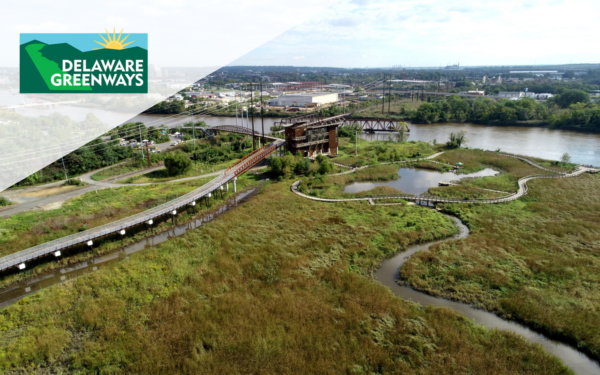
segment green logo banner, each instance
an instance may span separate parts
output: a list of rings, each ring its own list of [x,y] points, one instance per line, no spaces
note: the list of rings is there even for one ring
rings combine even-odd
[[[148,93],[148,34],[116,32],[114,28],[112,33],[107,30],[105,34],[20,34],[20,93],[41,93],[45,94],[60,93]]]

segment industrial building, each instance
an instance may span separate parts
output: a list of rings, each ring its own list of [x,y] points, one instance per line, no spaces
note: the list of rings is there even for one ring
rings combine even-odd
[[[269,100],[268,104],[272,106],[279,106],[286,107],[290,106],[299,107],[318,107],[329,104],[338,103],[338,93],[320,92],[322,93],[309,93],[285,95]]]
[[[329,155],[338,153],[338,133],[339,127],[344,121],[343,117],[339,116],[326,121],[308,122],[302,122],[296,123],[285,128],[285,132],[286,146],[288,151],[295,155],[299,153],[303,156],[309,157],[321,154]]]

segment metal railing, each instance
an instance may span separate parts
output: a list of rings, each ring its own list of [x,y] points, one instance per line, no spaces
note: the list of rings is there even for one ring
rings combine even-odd
[[[148,221],[157,217],[170,213],[207,195],[250,168],[271,153],[284,142],[279,142],[255,151],[241,163],[236,163],[237,168],[232,167],[197,189],[171,201],[142,212],[117,221],[47,242],[0,258],[0,271],[4,270],[63,249],[90,241]]]

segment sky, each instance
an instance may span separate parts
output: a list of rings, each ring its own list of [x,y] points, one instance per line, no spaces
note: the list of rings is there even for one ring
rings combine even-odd
[[[20,34],[19,43],[23,44],[33,40],[37,40],[49,44],[67,43],[83,52],[89,51],[100,48],[105,48],[101,45],[94,42],[97,41],[104,44],[109,41],[109,37],[106,32],[94,34],[84,33],[24,33]],[[120,35],[121,30],[117,30],[114,36],[117,39],[123,40],[126,44],[132,42],[125,47],[127,48],[140,47],[148,50],[148,39],[147,34],[129,33],[125,31]],[[111,38],[113,37],[112,29],[109,33]],[[103,40],[100,35],[104,38]]]
[[[588,0],[492,0],[488,1],[456,0],[342,0],[328,8],[228,65],[281,65],[335,67],[386,67],[401,65],[405,67],[442,66],[459,63],[464,66],[600,63],[600,50],[596,45],[598,34],[597,19],[600,14],[600,2]]]

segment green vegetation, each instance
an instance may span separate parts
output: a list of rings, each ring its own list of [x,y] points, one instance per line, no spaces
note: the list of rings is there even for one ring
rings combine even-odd
[[[473,303],[507,317],[523,321],[536,328],[571,341],[595,357],[600,358],[600,290],[600,175],[586,174],[576,178],[539,180],[530,181],[528,195],[514,202],[497,205],[445,205],[445,210],[456,215],[471,228],[471,236],[461,241],[435,246],[423,253],[415,255],[402,269],[402,278],[415,288],[431,294]]]
[[[588,93],[578,90],[567,90],[562,94],[550,99],[545,103],[538,102],[529,98],[524,98],[516,101],[503,99],[478,98],[474,100],[455,96],[437,99],[429,103],[422,103],[417,110],[408,114],[413,123],[436,123],[441,122],[464,121],[480,124],[495,125],[507,125],[550,126],[558,128],[593,131],[600,131],[600,106],[596,104],[590,104]]]
[[[143,169],[148,167],[147,160],[141,159],[141,157],[137,157],[126,162],[116,165],[112,167],[101,170],[91,176],[92,179],[96,181],[100,181],[125,174]],[[163,161],[165,154],[151,154],[151,165],[155,166]]]
[[[446,309],[423,307],[394,297],[386,288],[373,281],[369,275],[382,259],[405,249],[408,244],[446,237],[456,232],[450,220],[434,211],[412,206],[374,207],[357,203],[330,205],[306,200],[291,193],[287,182],[268,186],[264,192],[217,220],[114,265],[67,283],[44,290],[0,311],[0,370],[36,372],[51,370],[66,373],[156,373],[158,368],[164,373],[405,373],[438,374],[453,369],[457,372],[506,374],[571,374],[569,370],[542,349],[511,333],[485,329]]]
[[[450,139],[447,143],[447,147],[451,149],[453,149],[460,148],[467,140],[465,131],[460,131],[456,133],[452,132],[450,135]]]
[[[176,176],[188,172],[192,167],[192,162],[187,155],[180,152],[175,152],[167,155],[164,160],[165,166],[166,171],[169,176]]]
[[[4,256],[54,239],[112,222],[162,204],[187,193],[201,186],[215,177],[205,177],[184,182],[168,184],[144,186],[126,186],[115,189],[106,189],[90,192],[67,201],[60,209],[46,211],[27,211],[8,218],[0,218],[0,256]]]
[[[79,179],[69,179],[62,184],[62,186],[83,186],[87,185],[86,183]]]
[[[351,166],[362,166],[379,162],[389,162],[407,160],[424,157],[435,153],[441,147],[432,145],[428,143],[419,141],[400,142],[392,141],[368,141],[358,138],[358,156],[354,156],[355,148],[355,143],[347,138],[340,138],[338,150],[339,157],[334,161]]]
[[[30,211],[7,218],[0,218],[0,256],[4,256],[42,243],[124,218],[172,200],[210,181],[214,177],[207,177],[187,182],[159,185],[100,190],[88,193],[68,201],[59,209],[48,211]],[[22,272],[0,278],[0,289],[16,281],[29,278],[72,263],[89,259],[92,255],[88,250],[71,253],[57,261],[48,261]],[[121,246],[120,239],[108,238],[105,240],[95,241],[94,253],[101,254],[116,250]],[[240,177],[237,182],[238,190],[257,183],[259,176],[247,174]],[[147,236],[143,231],[135,234],[130,231],[126,237],[125,244],[137,242]],[[170,220],[162,224],[159,220],[155,220],[154,230],[159,232],[172,226]],[[185,221],[192,217],[189,212],[179,212],[178,221]],[[214,208],[214,203],[222,200],[214,194],[209,206]],[[201,213],[205,203],[197,205],[196,211]],[[225,193],[225,199],[232,193]]]
[[[64,161],[69,178],[74,177],[99,168],[117,163],[130,158],[136,154],[130,147],[123,147],[112,144],[108,146],[104,145],[100,139],[96,139],[69,154],[64,156]],[[14,185],[14,187],[28,186],[32,185],[43,184],[65,179],[65,175],[62,158],[31,175]]]
[[[507,193],[495,192],[472,186],[464,185],[454,185],[450,186],[429,188],[427,195],[439,197],[461,199],[466,200],[499,198],[507,195]]]
[[[312,163],[310,159],[304,157],[299,154],[295,156],[288,151],[284,157],[271,156],[268,160],[269,171],[272,177],[281,179],[293,177],[296,175],[305,175],[307,176],[322,175],[330,174],[333,170],[337,170],[335,166],[330,162],[328,157],[321,155],[317,156],[315,163]]]
[[[350,198],[363,197],[367,195],[378,195],[403,194],[398,190],[388,186],[380,186],[372,190],[356,193],[345,193],[344,189],[347,184],[358,181],[388,181],[398,178],[398,165],[377,165],[362,169],[349,174],[324,176],[318,175],[314,178],[306,178],[302,179],[298,187],[301,192],[313,196],[323,198]]]
[[[136,175],[119,181],[116,183],[129,184],[156,183],[161,182],[167,182],[180,179],[205,175],[211,174],[227,168],[236,162],[234,159],[230,161],[224,162],[217,164],[209,164],[197,162],[192,162],[191,168],[181,175],[171,176],[168,172],[166,168],[162,168],[144,174]]]
[[[3,196],[0,196],[0,207],[2,207],[6,206],[11,205],[12,202],[10,200]]]

